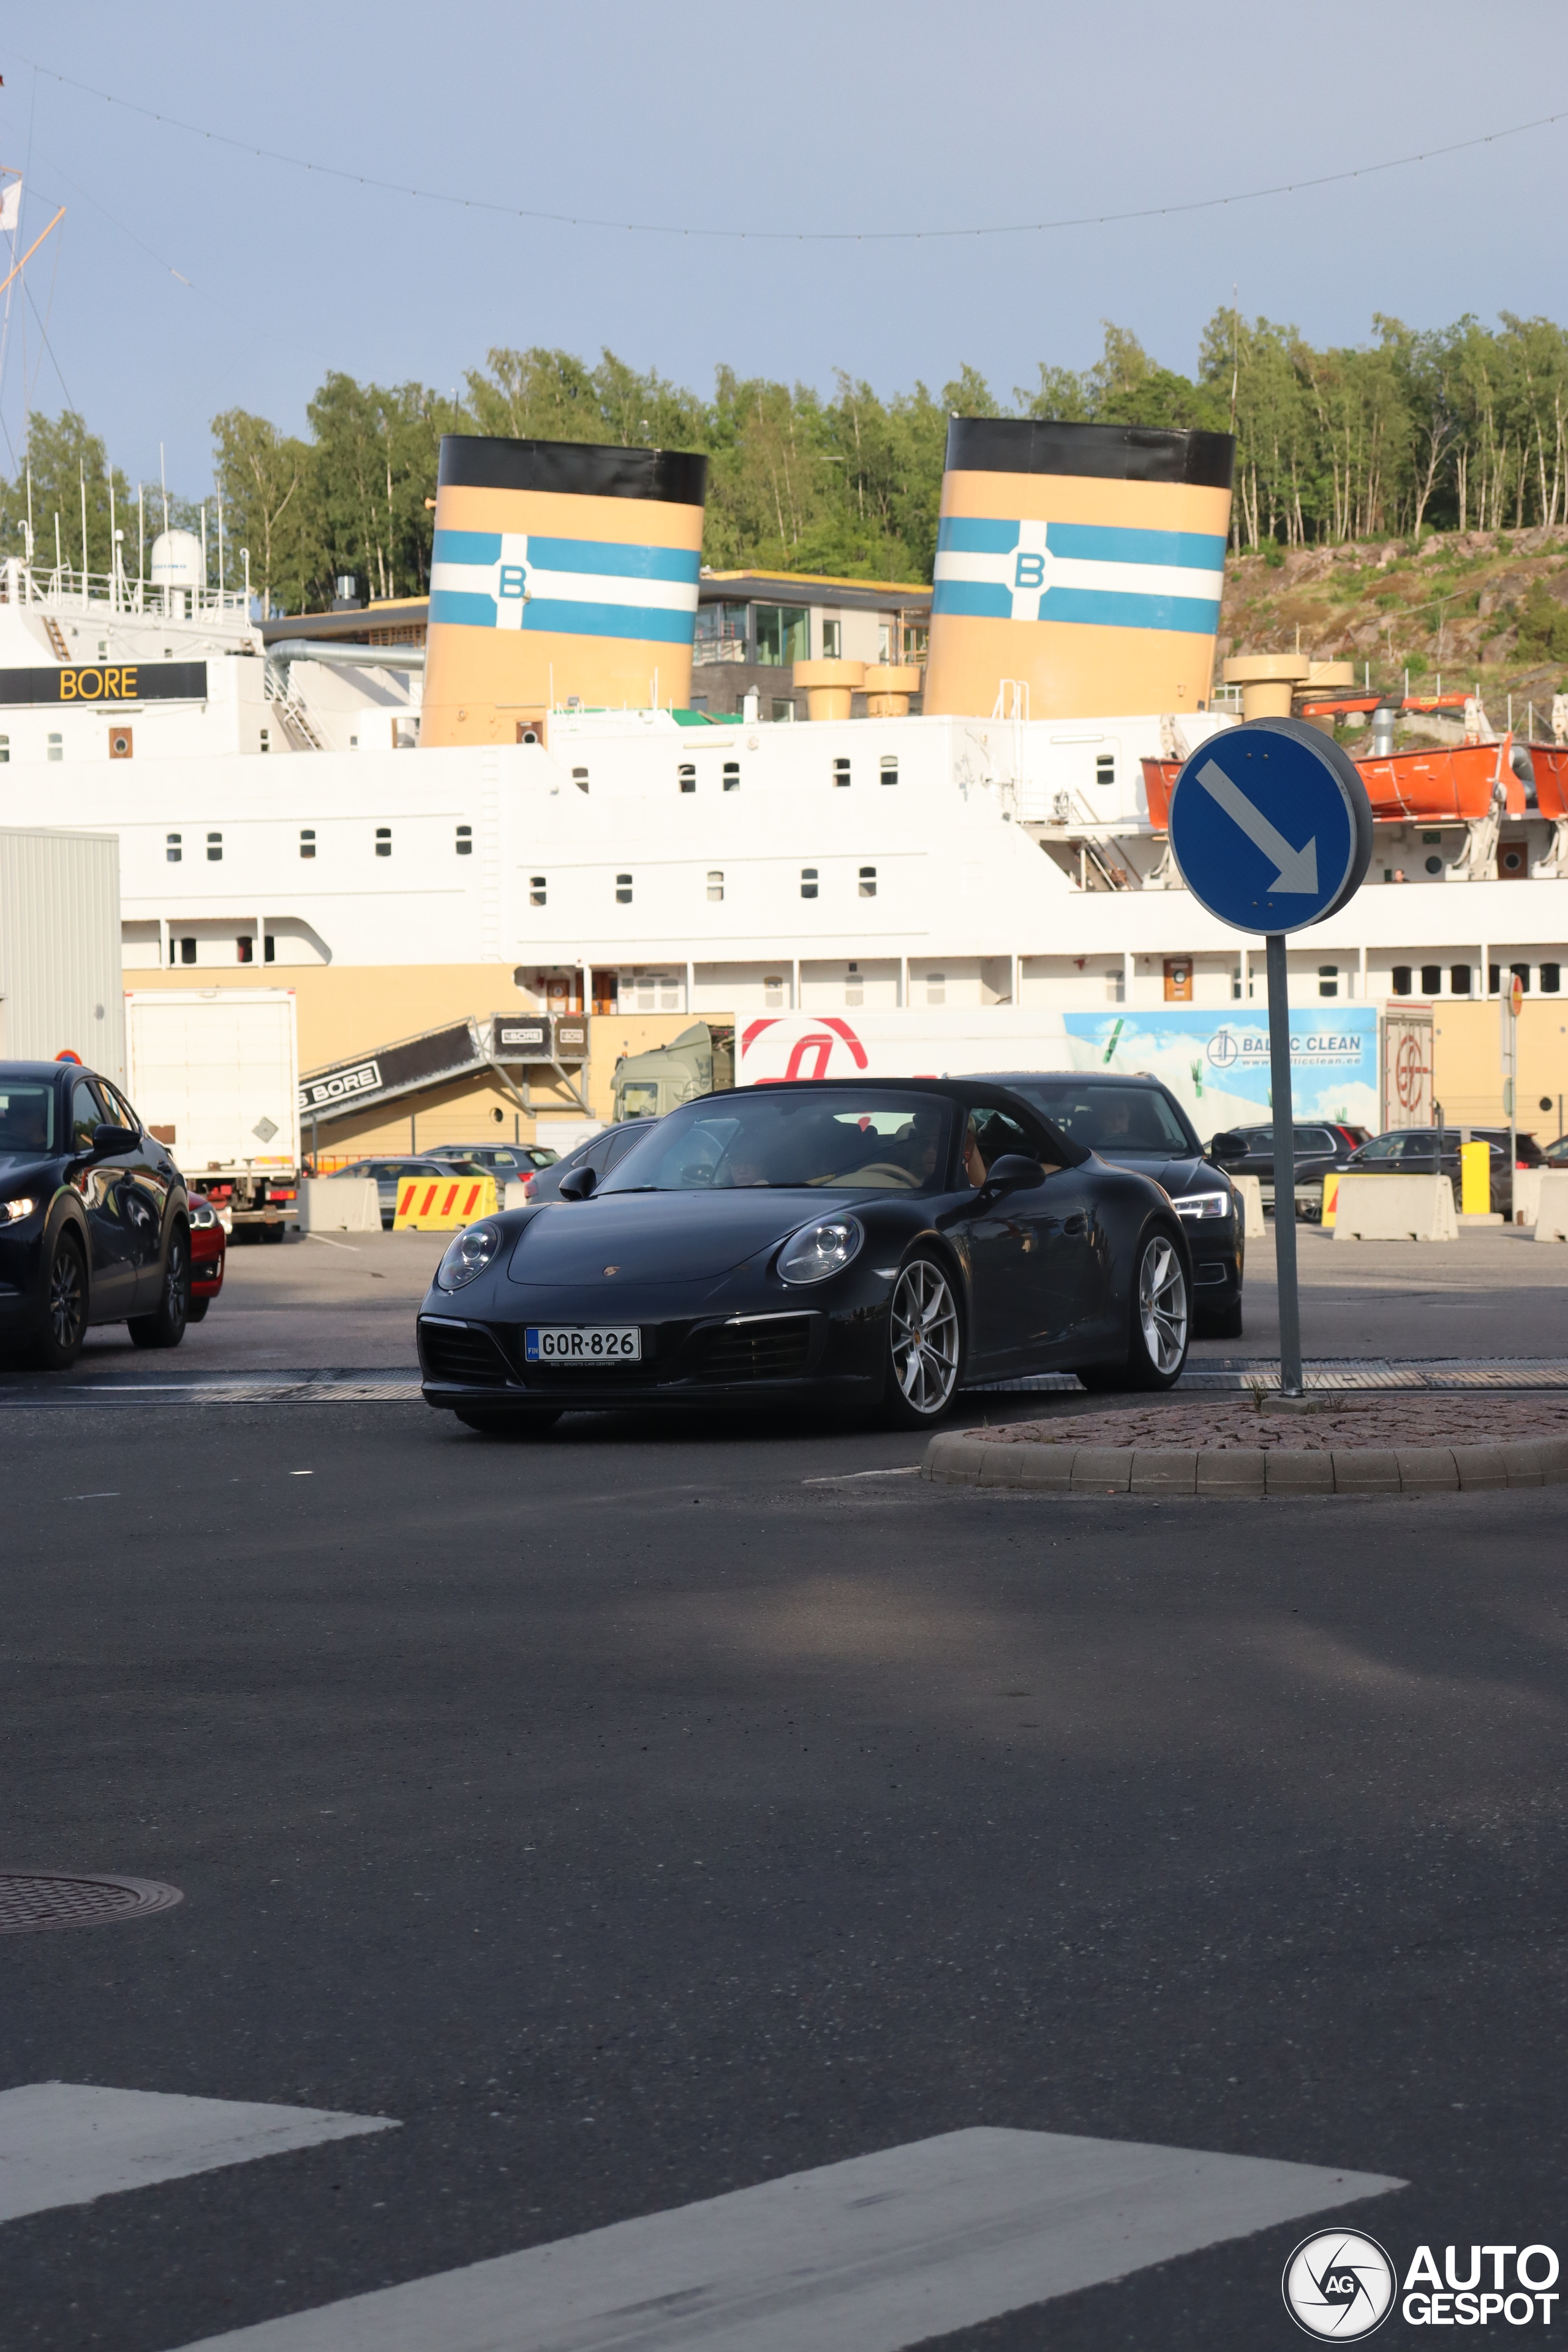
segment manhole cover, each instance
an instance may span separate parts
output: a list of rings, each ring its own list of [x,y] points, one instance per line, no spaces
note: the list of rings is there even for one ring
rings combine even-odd
[[[172,1886],[131,1877],[62,1872],[0,1873],[0,1935],[17,1934],[129,1919],[173,1907],[183,1900],[182,1892]]]

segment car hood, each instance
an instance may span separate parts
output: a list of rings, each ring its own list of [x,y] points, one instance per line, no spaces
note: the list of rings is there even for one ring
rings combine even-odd
[[[714,1192],[604,1193],[582,1202],[545,1202],[530,1219],[516,1242],[507,1271],[512,1282],[528,1286],[603,1282],[609,1265],[625,1279],[679,1282],[712,1280],[775,1244],[815,1215],[830,1214],[843,1204],[816,1192],[759,1188]]]
[[[1124,1153],[1101,1150],[1096,1155],[1112,1165],[1122,1167],[1148,1177],[1173,1198],[1191,1192],[1219,1189],[1225,1180],[1202,1156],[1166,1157],[1153,1153]]]
[[[0,1150],[0,1185],[8,1196],[24,1192],[33,1179],[39,1180],[53,1187],[57,1161],[49,1156],[27,1151],[13,1153]]]

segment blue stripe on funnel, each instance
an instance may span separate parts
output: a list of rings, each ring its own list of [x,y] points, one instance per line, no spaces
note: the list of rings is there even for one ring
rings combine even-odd
[[[994,617],[1010,621],[1013,612],[1012,593],[1005,586],[983,583],[939,581],[935,583],[931,611],[933,616]]]
[[[1040,619],[1053,623],[1147,629],[1212,635],[1217,626],[1219,599],[1194,598],[1054,587],[1040,599]]]
[[[489,566],[500,561],[501,537],[500,533],[444,529],[436,532],[434,537],[433,563],[449,562],[466,565]]]
[[[939,524],[938,552],[993,554],[1012,552],[1017,543],[1021,528],[1017,521],[963,517],[945,517]]]
[[[493,597],[477,593],[437,589],[430,592],[428,619],[431,625],[479,626],[494,628],[497,621],[497,606]]]
[[[530,533],[527,540],[527,562],[533,570],[696,584],[700,575],[700,554],[695,551],[655,546],[549,537]]]
[[[1125,562],[1218,572],[1223,568],[1227,542],[1223,536],[1192,532],[1050,522],[1047,527],[1047,545],[1052,553],[1065,559]]]
[[[690,646],[693,637],[694,614],[660,608],[538,598],[531,598],[523,608],[522,626],[526,631],[624,638]]]

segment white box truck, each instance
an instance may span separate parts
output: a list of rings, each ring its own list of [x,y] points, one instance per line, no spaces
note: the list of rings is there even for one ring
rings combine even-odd
[[[240,1234],[254,1230],[275,1241],[296,1217],[300,1167],[297,1019],[293,991],[259,988],[127,992],[125,1001],[130,1097],[151,1132],[167,1146],[189,1184],[207,1196],[227,1230]]]
[[[121,968],[121,913],[117,837],[40,829],[0,828],[0,1060],[52,1060],[68,1052],[121,1086],[126,1080]]]

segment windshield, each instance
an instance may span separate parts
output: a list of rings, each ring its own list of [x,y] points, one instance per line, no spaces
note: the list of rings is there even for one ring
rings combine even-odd
[[[1173,1103],[1156,1088],[1078,1082],[1068,1078],[1045,1080],[1009,1077],[1008,1087],[1040,1110],[1076,1142],[1099,1152],[1193,1156],[1202,1150]]]
[[[0,1154],[30,1155],[48,1152],[54,1149],[54,1089],[47,1083],[22,1083],[0,1080]]]
[[[669,1115],[639,1140],[599,1192],[712,1190],[766,1187],[916,1192],[942,1190],[948,1160],[952,1108],[940,1097],[853,1092],[813,1093],[794,1088],[764,1088],[694,1104]]]

